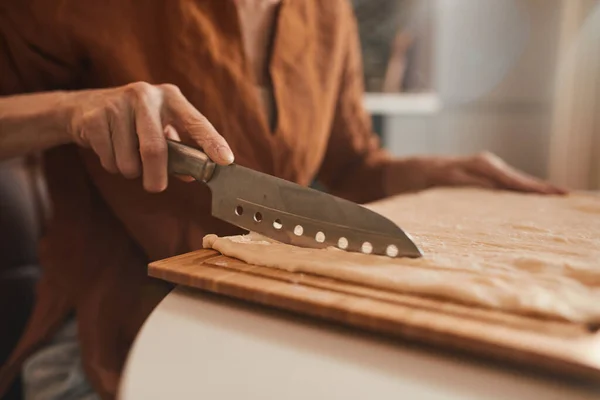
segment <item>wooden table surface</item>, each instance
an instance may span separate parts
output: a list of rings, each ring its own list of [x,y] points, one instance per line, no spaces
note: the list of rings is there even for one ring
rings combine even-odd
[[[149,275],[187,286],[176,289],[154,311],[140,333],[128,359],[121,390],[121,399],[305,399],[485,399],[600,399],[600,385],[535,374],[519,365],[549,366],[548,370],[585,375],[596,383],[600,353],[600,333],[588,331],[581,326],[569,326],[468,308],[457,304],[433,304],[431,300],[396,294],[375,293],[370,289],[310,276],[297,276],[229,260],[201,251],[151,263]],[[498,359],[512,358],[516,363],[502,365],[417,346],[418,341],[443,345]],[[354,327],[391,335],[392,339],[361,333]]]
[[[448,353],[433,352],[413,345],[401,344],[316,321],[213,295],[191,288],[178,287],[156,308],[142,329],[132,349],[124,372],[120,394],[122,400],[185,399],[324,399],[368,399],[473,400],[510,399],[579,400],[600,398],[600,387],[531,374],[515,368],[470,359]]]

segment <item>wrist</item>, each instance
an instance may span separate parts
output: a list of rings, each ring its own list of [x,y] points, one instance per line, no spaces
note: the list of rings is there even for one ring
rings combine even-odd
[[[386,188],[389,195],[391,195],[408,192],[420,191],[435,187],[444,185],[444,174],[451,160],[449,157],[431,156],[419,156],[394,160],[388,169],[385,180]]]
[[[54,92],[52,100],[51,99],[53,109],[55,110],[49,118],[52,127],[51,130],[55,136],[55,140],[60,143],[64,144],[76,142],[76,139],[73,127],[73,123],[77,110],[79,102],[81,101],[79,92],[72,92],[63,91],[59,92]]]
[[[69,134],[69,128],[72,112],[76,104],[75,96],[69,92],[49,92],[36,94],[27,94],[4,97],[0,97],[0,159],[9,158],[46,150],[52,147],[72,142],[72,138]]]
[[[395,159],[388,166],[384,179],[385,191],[388,196],[404,193],[418,191],[428,188],[431,184],[427,171],[427,163],[422,157],[411,157],[409,158]]]
[[[38,94],[23,95],[13,99],[12,105],[15,110],[18,110],[12,119],[14,121],[13,129],[23,131],[35,131],[35,134],[43,147],[53,146],[71,143],[73,140],[70,127],[74,111],[77,103],[76,92],[57,91]]]

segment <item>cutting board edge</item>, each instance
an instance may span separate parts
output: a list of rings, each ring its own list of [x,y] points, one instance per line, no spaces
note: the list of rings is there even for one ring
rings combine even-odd
[[[559,358],[525,348],[517,350],[512,347],[489,341],[473,341],[473,337],[465,337],[454,332],[433,332],[425,327],[411,325],[403,321],[389,319],[385,321],[367,314],[357,315],[353,318],[343,318],[351,314],[345,309],[333,306],[335,313],[318,312],[319,308],[305,299],[293,298],[270,291],[268,296],[260,293],[254,288],[243,285],[239,282],[206,278],[199,278],[194,285],[189,283],[189,277],[184,274],[161,269],[162,261],[149,264],[149,276],[161,279],[174,283],[224,296],[246,301],[268,307],[341,325],[347,326],[397,339],[428,345],[432,345],[438,348],[457,351],[480,357],[487,357],[496,361],[513,363],[553,374],[562,374],[567,373],[574,378],[597,381],[600,377],[600,366],[590,365],[576,359]],[[199,250],[194,253],[207,259],[221,255],[212,250]],[[202,266],[204,272],[208,271],[212,267]],[[376,322],[384,322],[383,326],[376,326]],[[175,260],[178,256],[160,261]],[[270,279],[253,277],[265,281]],[[286,285],[282,281],[277,284]],[[537,362],[531,362],[535,357]]]

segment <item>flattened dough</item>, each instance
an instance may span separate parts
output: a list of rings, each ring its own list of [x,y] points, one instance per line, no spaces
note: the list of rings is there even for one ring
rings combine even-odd
[[[322,250],[301,248],[276,242],[255,234],[227,237],[205,236],[203,246],[251,264],[316,275],[392,291],[432,296],[515,313],[544,316],[584,323],[600,323],[600,197],[578,194],[562,197],[551,197],[471,189],[436,189],[414,194],[402,195],[367,206],[391,219],[410,234],[426,254],[420,259],[391,259],[387,257],[351,253],[332,248]]]

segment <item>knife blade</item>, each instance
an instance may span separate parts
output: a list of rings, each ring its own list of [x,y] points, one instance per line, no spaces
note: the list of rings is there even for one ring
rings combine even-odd
[[[212,194],[212,215],[240,228],[258,233],[277,241],[301,247],[322,248],[333,246],[347,251],[396,257],[420,258],[423,254],[408,234],[387,218],[360,205],[344,199],[235,164],[224,166],[217,165],[201,150],[168,139],[168,161],[169,173],[189,176],[208,185]]]

